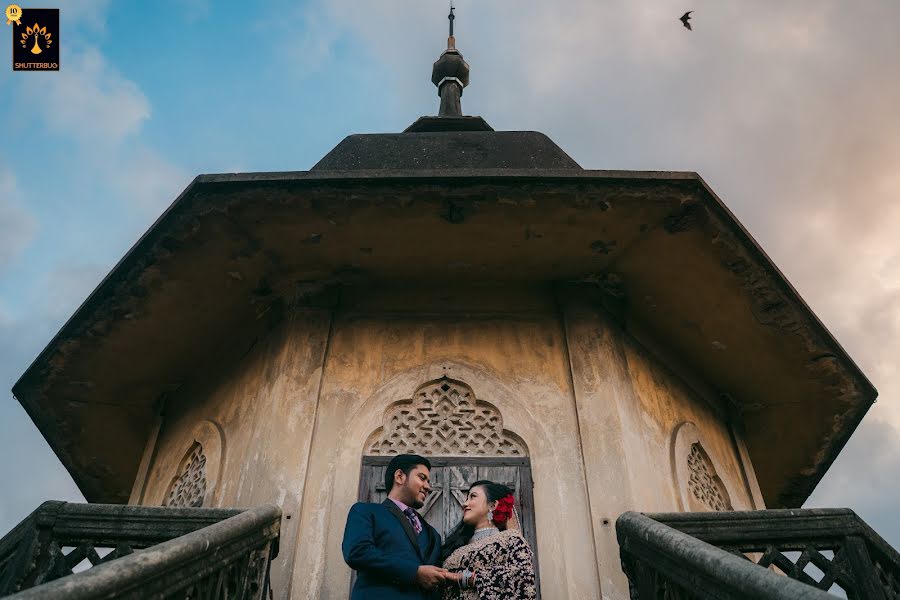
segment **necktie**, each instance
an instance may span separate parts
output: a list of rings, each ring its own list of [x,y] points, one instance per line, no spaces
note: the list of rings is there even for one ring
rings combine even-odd
[[[422,527],[417,514],[414,509],[407,507],[404,512],[411,524],[413,528],[417,535],[421,533]]]

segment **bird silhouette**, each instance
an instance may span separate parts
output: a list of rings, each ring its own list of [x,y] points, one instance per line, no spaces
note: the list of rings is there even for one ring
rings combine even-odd
[[[679,20],[683,23],[684,27],[692,31],[692,27],[689,21],[691,17],[690,16],[693,11],[687,11],[681,16]]]

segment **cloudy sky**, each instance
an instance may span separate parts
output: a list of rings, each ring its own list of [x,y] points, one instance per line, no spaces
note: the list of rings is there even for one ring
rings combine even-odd
[[[876,385],[881,397],[807,505],[852,507],[896,546],[900,546],[900,521],[893,512],[900,496],[900,350],[900,41],[900,3],[895,0],[846,0],[479,0],[457,0],[457,40],[473,72],[463,100],[464,113],[483,115],[495,129],[542,130],[587,169],[697,170],[751,232]],[[7,28],[0,32],[0,451],[0,536],[46,498],[81,500],[78,491],[8,389],[102,277],[197,173],[306,170],[348,133],[400,131],[422,114],[435,114],[439,101],[429,80],[431,64],[446,43],[446,2],[427,0],[312,0],[251,5],[245,2],[60,0],[62,59],[59,73],[12,73]],[[676,17],[693,8],[693,33],[682,28]]]

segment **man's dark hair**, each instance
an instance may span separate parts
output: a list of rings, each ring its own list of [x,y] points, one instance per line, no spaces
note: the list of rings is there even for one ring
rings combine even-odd
[[[394,475],[398,469],[401,469],[406,476],[418,465],[423,465],[430,470],[432,465],[429,460],[421,456],[414,454],[401,454],[392,458],[385,471],[385,484],[386,492],[390,493],[394,484]]]

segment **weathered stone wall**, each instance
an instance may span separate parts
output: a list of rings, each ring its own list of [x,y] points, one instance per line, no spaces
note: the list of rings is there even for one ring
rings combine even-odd
[[[632,340],[628,340],[623,345],[627,365],[641,417],[628,433],[638,450],[653,467],[640,471],[631,470],[630,476],[636,491],[635,505],[638,510],[654,512],[689,510],[691,506],[680,490],[687,477],[679,477],[678,466],[687,460],[691,447],[680,448],[677,442],[679,426],[693,423],[699,434],[699,440],[726,492],[729,502],[728,509],[751,511],[754,507],[751,491],[745,480],[739,456],[725,419],[725,410],[704,401],[678,377]],[[704,510],[699,505],[693,510]]]
[[[467,383],[478,397],[497,407],[504,418],[504,426],[523,440],[531,456],[539,556],[545,598],[596,597],[598,589],[596,562],[588,528],[588,508],[578,432],[563,331],[549,291],[517,290],[505,293],[489,290],[446,290],[442,293],[414,289],[404,294],[377,290],[346,302],[347,311],[336,320],[323,383],[308,483],[302,511],[301,540],[294,571],[294,597],[347,598],[351,574],[341,559],[340,544],[347,511],[356,498],[362,449],[369,435],[381,424],[386,409],[396,401],[410,397],[419,385],[445,375]]]
[[[627,586],[621,573],[614,531],[615,518],[624,510],[682,510],[673,452],[678,425],[691,422],[735,508],[748,508],[753,504],[725,418],[674,369],[660,364],[657,357],[579,295],[559,297],[548,288],[468,288],[440,285],[415,288],[347,289],[336,311],[299,310],[236,364],[215,373],[198,373],[196,380],[169,399],[141,502],[161,505],[193,442],[221,437],[220,460],[211,441],[206,468],[218,481],[206,506],[243,506],[271,502],[283,506],[281,550],[272,573],[277,595],[298,598],[347,598],[351,574],[341,558],[340,545],[347,511],[357,497],[362,449],[392,403],[410,397],[419,385],[445,375],[467,383],[478,398],[497,406],[508,429],[527,445],[532,467],[543,598],[606,598],[627,598]]]
[[[280,552],[273,566],[273,582],[277,590],[286,590],[295,549],[299,507],[306,478],[308,450],[314,426],[315,410],[330,322],[330,311],[295,311],[264,340],[260,340],[237,365],[228,365],[215,372],[198,373],[192,385],[184,386],[168,400],[162,425],[140,504],[162,505],[179,462],[196,438],[198,424],[209,424],[221,431],[222,447],[220,466],[216,469],[214,456],[208,456],[207,476],[219,471],[218,483],[211,489],[204,506],[223,507],[247,507],[268,503],[280,505],[283,511]]]
[[[738,449],[732,441],[724,410],[717,406],[714,395],[695,374],[685,369],[675,357],[667,355],[662,345],[642,334],[643,344],[614,318],[597,308],[598,300],[581,293],[564,290],[560,296],[562,317],[565,324],[580,426],[595,542],[599,559],[603,598],[625,600],[629,597],[627,581],[621,571],[614,526],[616,517],[626,510],[661,512],[706,509],[684,504],[680,491],[688,482],[679,480],[688,457],[678,454],[685,439],[678,432],[692,431],[698,434],[706,452],[715,463],[716,473],[728,492],[734,509],[754,509],[753,496],[759,497],[752,472],[745,478]],[[759,499],[755,508],[764,508]]]

